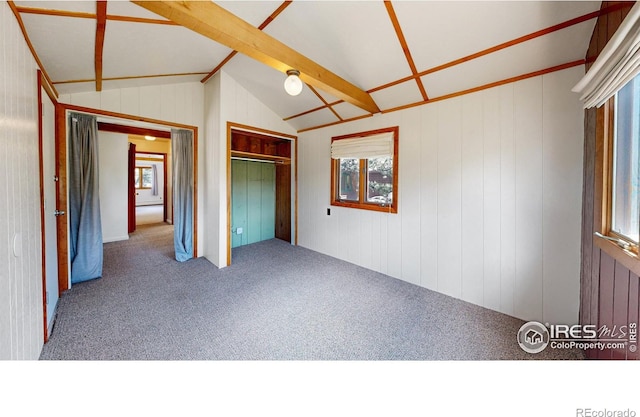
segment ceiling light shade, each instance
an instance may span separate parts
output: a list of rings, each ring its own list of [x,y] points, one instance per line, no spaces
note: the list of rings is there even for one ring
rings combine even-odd
[[[286,79],[284,83],[284,87],[286,91],[289,95],[296,96],[300,94],[302,90],[303,84],[299,77],[299,71],[295,70],[288,70],[287,73],[288,77]]]
[[[149,141],[153,141],[157,139],[153,136],[145,136],[144,138]]]

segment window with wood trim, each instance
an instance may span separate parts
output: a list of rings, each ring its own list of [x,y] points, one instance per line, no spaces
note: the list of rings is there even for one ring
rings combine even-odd
[[[398,207],[398,143],[399,127],[388,128],[333,137],[331,143],[331,205],[393,213],[397,213]]]
[[[612,129],[610,129],[611,156],[609,172],[611,177],[609,189],[610,225],[610,234],[612,238],[620,239],[630,245],[630,249],[637,254],[640,237],[640,95],[640,78],[636,77],[623,87],[615,96],[614,100]],[[624,247],[624,243],[618,244]]]
[[[153,185],[153,181],[152,166],[136,166],[134,174],[135,182],[135,189],[151,189]]]

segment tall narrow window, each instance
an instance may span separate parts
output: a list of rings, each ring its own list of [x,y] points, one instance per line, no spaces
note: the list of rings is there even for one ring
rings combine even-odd
[[[611,192],[611,232],[618,237],[637,245],[640,239],[640,108],[640,80],[637,76],[627,84],[616,94],[614,114],[615,119],[614,128]]]
[[[335,137],[332,138],[331,149],[332,165],[331,196],[331,205],[397,213],[398,155],[398,127],[382,129]]]

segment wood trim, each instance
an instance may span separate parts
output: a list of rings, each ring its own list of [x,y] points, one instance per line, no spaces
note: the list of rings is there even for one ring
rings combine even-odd
[[[203,72],[195,72],[191,73],[181,73],[163,74],[159,74],[136,76],[108,77],[103,77],[102,80],[105,81],[114,81],[136,79],[158,78],[165,77],[188,76],[197,75],[201,75],[206,74]],[[93,79],[77,79],[75,80],[66,80],[53,82],[53,84],[69,84],[78,83],[93,82],[97,80]]]
[[[297,190],[297,136],[292,135],[238,123],[226,121],[227,130],[226,167],[226,210],[227,214],[226,235],[226,262],[229,267],[232,263],[231,232],[231,160],[232,154],[252,155],[249,157],[270,160],[274,157],[285,161],[287,158],[241,152],[231,150],[232,142],[232,135],[233,131],[240,131],[244,133],[252,134],[256,137],[270,138],[279,138],[291,140],[291,144],[294,148],[296,168],[295,173],[295,185],[296,189],[295,198],[295,219],[293,219],[295,226],[295,244],[297,244],[297,220],[298,222],[297,201],[298,197]]]
[[[297,140],[297,136],[265,129],[243,124],[232,122],[227,122],[228,127],[232,129],[250,133],[261,133],[269,137],[274,137],[295,140]]]
[[[445,100],[499,86],[512,83],[523,80],[570,68],[580,65],[582,65],[586,62],[583,59],[579,60],[540,70],[490,83],[480,86],[433,98],[425,102],[423,101],[418,102],[393,108],[381,111],[383,114],[427,104]]]
[[[67,127],[66,122],[66,111],[72,111],[95,115],[101,115],[129,120],[133,120],[166,126],[190,130],[193,132],[194,146],[194,204],[193,229],[194,259],[198,256],[197,246],[198,242],[198,188],[198,127],[194,126],[114,112],[61,103],[56,103],[56,167],[58,171],[57,209],[68,212],[67,201],[67,176],[66,163],[67,159],[66,140]],[[68,235],[67,230],[68,226],[67,215],[58,217],[58,253],[59,275],[59,291],[60,295],[69,288],[68,241]]]
[[[421,79],[417,76],[418,72],[408,46],[393,6],[390,0],[385,0],[384,4],[397,36],[398,39],[402,48],[408,64],[424,101],[428,101],[428,97]]]
[[[294,223],[295,227],[294,236],[294,244],[298,246],[298,142],[297,138],[291,141],[294,148],[293,152],[294,154],[294,188],[295,186],[294,195]]]
[[[387,132],[393,132],[394,136],[393,177],[393,200],[391,206],[382,206],[366,202],[366,191],[367,185],[364,173],[365,165],[364,160],[360,158],[359,193],[359,202],[337,200],[338,186],[336,174],[338,170],[338,160],[330,159],[331,167],[330,205],[383,212],[393,214],[398,213],[398,206],[399,200],[398,193],[399,183],[398,179],[399,167],[399,126],[391,127],[331,137],[331,141],[360,137],[365,137]]]
[[[46,294],[47,290],[46,245],[46,229],[45,208],[44,161],[43,148],[44,144],[43,135],[43,124],[42,79],[44,78],[40,70],[37,70],[37,85],[38,115],[38,153],[39,173],[40,195],[40,210],[41,232],[41,257],[42,281],[43,324],[44,343],[48,342],[48,327]]]
[[[125,114],[121,113],[86,107],[63,103],[60,103],[61,107],[66,111],[66,110],[89,114],[106,116],[149,123],[191,130],[197,129],[197,127],[195,126],[172,122],[155,119],[139,116]]]
[[[102,122],[98,122],[98,130],[108,132],[119,133],[131,135],[149,136],[153,136],[157,138],[171,139],[171,132],[154,129],[138,127]]]
[[[402,83],[460,64],[521,43],[589,20],[630,7],[628,4],[616,4],[602,8],[597,11],[574,18],[561,23],[523,36],[515,39],[475,53],[426,70],[368,90],[366,92],[371,93],[395,86]],[[320,107],[294,115],[282,119],[285,121],[327,108],[327,106],[320,106]],[[426,103],[424,99],[423,101],[412,104],[405,108],[413,107]],[[322,126],[314,127],[299,131],[298,132],[315,129],[323,127],[327,127],[327,124]],[[402,106],[387,111],[401,110]],[[447,96],[442,96],[446,98],[452,98]],[[426,101],[433,101],[432,98]],[[332,104],[337,104],[338,102]]]
[[[323,102],[324,106],[330,110],[338,119],[338,120],[342,121],[343,119],[333,108],[318,92],[313,86],[309,85],[309,89]]]
[[[301,133],[309,131],[323,128],[349,122],[371,117],[374,116],[371,114],[367,114],[359,116],[358,116],[340,121],[333,122],[320,125],[313,127],[302,129],[296,132]]]
[[[227,247],[226,248],[226,266],[230,266],[232,261],[231,240],[231,228],[232,224],[231,213],[231,206],[232,202],[231,197],[231,152],[232,130],[232,124],[227,121],[227,137],[226,160],[226,196],[227,200],[226,205],[227,208],[226,213],[227,217],[226,238]]]
[[[16,19],[29,49],[32,55],[43,75],[48,85],[53,92],[55,97],[58,98],[58,93],[54,86],[41,61],[38,56],[28,35],[23,21],[15,3],[11,0],[8,0],[7,2],[13,13]]]
[[[94,59],[96,80],[96,91],[102,91],[103,54],[105,32],[106,26],[106,18],[107,4],[106,0],[98,0],[96,3],[96,8],[97,12],[96,17],[95,55]]]
[[[632,252],[626,251],[618,246],[614,243],[605,239],[595,236],[594,237],[594,244],[603,251],[626,268],[636,275],[640,275],[640,257]]]
[[[255,159],[259,159],[277,162],[283,164],[291,164],[291,158],[273,155],[259,154],[254,153],[231,150],[231,157],[233,158],[235,157]]]
[[[56,159],[55,163],[58,179],[56,190],[56,205],[58,210],[62,210],[68,213],[67,194],[67,181],[68,181],[66,164],[67,158],[66,133],[67,129],[66,120],[66,110],[64,104],[56,103],[55,108],[56,117],[55,136]],[[58,277],[59,297],[65,291],[69,290],[69,270],[68,259],[69,255],[68,240],[68,219],[67,215],[57,216],[58,266]]]
[[[166,2],[133,0],[133,2],[148,10],[174,21],[200,34],[240,52],[283,73],[290,69],[300,70],[300,79],[308,85],[312,85],[353,104],[371,113],[378,113],[379,109],[372,97],[364,91],[286,45],[212,2]]]
[[[214,75],[225,65],[239,52],[237,51],[233,51],[228,55],[211,71],[202,79],[201,78],[201,83],[205,83]]]
[[[194,189],[193,216],[193,257],[196,258],[198,257],[198,232],[197,234],[198,226],[198,158],[198,128],[194,126],[192,129],[194,142],[193,147],[193,161]]]
[[[267,17],[257,29],[262,30],[270,23],[287,7],[291,4],[292,0],[285,0],[271,15]],[[239,52],[234,50],[226,57],[205,77],[201,81],[201,83],[205,83]]]
[[[120,21],[125,22],[138,23],[151,24],[168,25],[177,26],[176,23],[169,20],[144,18],[130,16],[116,15],[107,15],[107,20]]]
[[[64,10],[47,9],[21,6],[18,6],[17,9],[20,13],[31,14],[54,16],[76,18],[96,19],[96,14],[85,12],[79,12]],[[169,20],[153,19],[119,15],[106,15],[107,20],[121,21],[137,23],[158,24],[171,25],[176,26],[177,24]]]

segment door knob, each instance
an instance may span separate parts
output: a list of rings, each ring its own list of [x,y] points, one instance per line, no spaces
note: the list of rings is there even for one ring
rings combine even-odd
[[[54,213],[55,216],[61,216],[65,214],[65,211],[57,210],[55,210]]]

